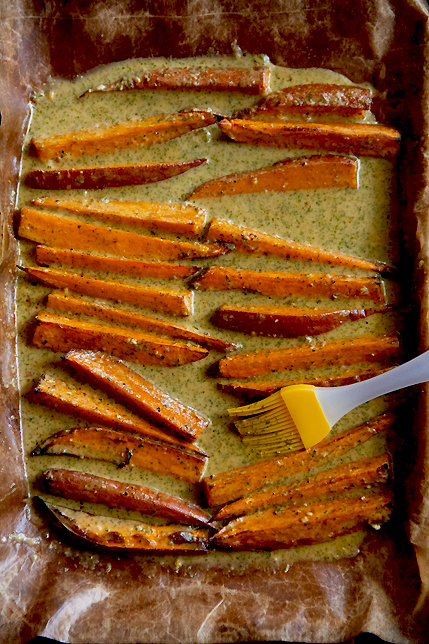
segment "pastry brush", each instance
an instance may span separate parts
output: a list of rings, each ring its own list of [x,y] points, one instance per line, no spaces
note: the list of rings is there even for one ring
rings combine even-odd
[[[399,366],[372,378],[353,384],[336,387],[316,387],[312,385],[301,384],[284,387],[267,398],[249,405],[227,410],[242,437],[243,442],[266,453],[276,453],[290,450],[309,449],[325,438],[335,423],[358,406],[379,396],[410,386],[429,381],[429,350],[417,357]]]

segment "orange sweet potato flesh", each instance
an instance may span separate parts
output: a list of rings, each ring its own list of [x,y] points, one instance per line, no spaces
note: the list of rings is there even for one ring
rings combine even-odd
[[[368,299],[383,304],[385,300],[385,294],[383,282],[378,276],[372,277],[360,277],[321,273],[315,274],[294,273],[290,272],[262,271],[243,270],[219,266],[213,266],[202,270],[190,280],[189,286],[197,290],[216,290],[225,291],[239,289],[246,291],[259,293],[273,297],[286,297],[290,295],[302,295],[319,297],[352,298]]]
[[[325,377],[291,379],[278,381],[262,381],[217,383],[218,390],[230,395],[249,402],[260,400],[274,393],[283,387],[295,384],[308,384],[321,387],[336,386],[340,386],[350,384],[371,378],[383,373],[391,367],[385,368],[380,368],[373,367],[364,369],[355,369],[342,372],[341,375],[336,375]]]
[[[110,256],[97,255],[70,250],[38,245],[35,254],[36,262],[41,266],[58,265],[101,272],[129,275],[135,277],[142,277],[160,279],[185,279],[191,277],[198,271],[198,267],[193,267],[164,262],[149,262],[141,260]]]
[[[148,259],[166,261],[186,258],[209,257],[221,255],[230,252],[230,248],[217,244],[204,244],[196,242],[183,242],[140,235],[136,233],[83,222],[73,218],[60,216],[30,208],[22,208],[18,232],[20,236],[43,245],[59,248],[102,253],[125,257],[144,257]]]
[[[290,507],[271,508],[235,519],[214,535],[213,542],[218,546],[242,550],[251,549],[274,550],[326,542],[336,537],[352,533],[372,524],[378,526],[390,519],[391,511],[392,494],[387,492],[376,494],[366,494],[360,498],[340,498],[300,504]]]
[[[372,98],[372,92],[368,89],[357,86],[314,83],[287,87],[277,92],[273,92],[259,101],[257,105],[246,112],[250,114],[266,113],[280,115],[291,113],[296,114],[306,114],[331,113],[343,116],[362,116],[364,111],[371,110]]]
[[[240,346],[239,344],[223,340],[219,338],[204,334],[187,327],[161,319],[91,301],[85,298],[78,298],[62,292],[56,292],[48,294],[48,307],[64,312],[77,313],[100,319],[107,322],[114,323],[144,330],[150,332],[192,342],[208,349],[223,353],[237,350]]]
[[[286,121],[266,121],[246,119],[221,120],[219,126],[223,133],[234,141],[254,145],[278,148],[320,150],[363,156],[390,158],[396,157],[399,151],[401,135],[395,128],[378,124],[358,123],[351,122],[337,123]]]
[[[67,353],[63,358],[70,367],[92,384],[102,389],[123,403],[126,407],[135,408],[146,417],[187,439],[195,440],[211,422],[192,408],[175,399],[145,379],[139,374],[121,362],[100,352],[75,350]]]
[[[161,553],[186,554],[206,553],[208,547],[209,530],[205,528],[190,529],[189,527],[178,524],[161,526],[157,525],[151,525],[128,519],[117,519],[113,520],[64,507],[59,507],[37,498],[37,502],[42,511],[48,512],[57,525],[74,537],[94,545],[99,548],[112,550],[116,552],[127,551],[133,552],[138,551]]]
[[[104,425],[116,429],[128,432],[199,452],[199,449],[189,445],[190,437],[185,441],[182,437],[175,436],[170,431],[155,425],[119,402],[101,397],[99,392],[88,386],[78,386],[78,383],[67,383],[56,377],[50,376],[43,376],[35,387],[34,396],[35,400],[60,412],[86,419],[90,422]]]
[[[84,201],[57,199],[50,197],[33,199],[31,203],[37,206],[63,210],[91,217],[100,221],[118,223],[126,225],[170,232],[192,237],[198,237],[201,233],[205,224],[206,214],[204,210],[189,204],[154,202],[98,201]]]
[[[121,467],[134,467],[151,471],[159,474],[168,475],[191,484],[197,483],[201,480],[208,462],[208,456],[195,450],[170,443],[161,442],[140,436],[136,436],[112,429],[101,427],[80,427],[69,430],[60,431],[36,447],[32,452],[31,456],[48,455],[69,455],[81,458],[87,458],[109,462]]]
[[[104,299],[117,301],[126,303],[171,315],[185,317],[191,315],[193,311],[193,293],[187,290],[179,291],[160,287],[135,285],[114,281],[110,281],[93,278],[69,271],[50,268],[20,267],[33,280],[37,280],[48,286]]]
[[[381,262],[368,260],[338,252],[321,249],[307,244],[302,244],[272,235],[224,220],[212,219],[207,234],[207,239],[211,241],[220,241],[234,244],[236,252],[249,253],[256,256],[269,255],[277,256],[287,260],[294,259],[333,265],[359,268],[365,270],[389,273],[391,269]]]
[[[398,359],[401,355],[401,347],[398,337],[385,335],[381,336],[369,335],[345,340],[331,341],[317,345],[256,351],[238,354],[223,358],[218,362],[218,373],[221,378],[245,378],[278,371],[314,367],[350,365],[368,362],[383,362]]]
[[[389,309],[387,306],[379,309],[319,309],[267,306],[243,306],[223,305],[216,310],[211,319],[212,324],[221,328],[237,332],[258,336],[293,338],[303,336],[313,336],[328,332],[340,326],[346,322],[355,321]]]
[[[76,157],[84,155],[101,154],[123,149],[147,146],[168,141],[193,130],[214,124],[217,120],[213,113],[194,109],[171,114],[162,114],[149,117],[143,121],[136,120],[51,135],[31,140],[31,151],[42,161],[61,158],[66,155]]]
[[[111,508],[117,508],[165,518],[174,521],[190,525],[207,525],[211,518],[199,507],[174,496],[167,494],[155,489],[131,483],[126,483],[94,475],[90,473],[64,469],[51,469],[45,471],[38,476],[37,487],[45,493],[77,501],[81,503],[90,503],[103,504]]]
[[[270,68],[258,66],[251,69],[239,68],[209,68],[203,69],[183,67],[149,70],[143,73],[140,77],[128,78],[122,78],[117,81],[86,90],[79,98],[90,93],[145,89],[216,91],[238,92],[251,95],[263,95],[269,90],[270,76]]]
[[[357,188],[358,161],[354,158],[334,155],[315,155],[308,157],[290,158],[276,163],[270,166],[231,174],[210,180],[196,187],[188,197],[190,199],[204,199],[232,195],[299,190],[307,190],[327,188]]]
[[[365,423],[333,437],[329,437],[325,439],[311,449],[272,457],[244,466],[203,478],[203,485],[208,505],[212,507],[229,503],[247,495],[267,485],[274,484],[289,476],[293,476],[308,472],[324,463],[329,459],[333,460],[341,457],[350,450],[385,430],[389,429],[395,420],[394,414],[388,413],[376,417]]]
[[[77,320],[54,314],[41,312],[36,317],[36,327],[33,337],[33,344],[40,348],[47,348],[56,352],[65,352],[75,349],[83,349],[99,351],[103,351],[118,358],[148,366],[156,366],[175,367],[203,359],[209,353],[205,348],[134,330]]]
[[[142,164],[132,164],[97,166],[75,168],[49,169],[38,169],[30,171],[25,178],[25,183],[29,188],[51,190],[68,190],[72,189],[87,190],[100,189],[133,185],[142,185],[162,181],[179,175],[203,164],[207,159],[196,159],[191,161],[169,162],[154,162]]]
[[[352,489],[366,489],[372,486],[386,483],[389,477],[389,459],[387,454],[362,459],[349,463],[343,464],[305,479],[304,481],[287,485],[274,486],[265,491],[252,494],[225,506],[213,517],[213,521],[224,521],[236,517],[241,516],[276,505],[289,505],[295,502],[300,502],[306,499],[326,497]]]

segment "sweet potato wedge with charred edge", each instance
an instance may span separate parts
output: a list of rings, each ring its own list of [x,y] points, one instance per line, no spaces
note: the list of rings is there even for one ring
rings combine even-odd
[[[143,72],[140,76],[122,78],[114,82],[87,89],[79,98],[91,93],[144,89],[149,90],[161,89],[180,90],[218,91],[237,92],[253,95],[263,95],[269,90],[270,76],[270,68],[257,66],[251,69],[239,68],[209,68],[203,69],[184,67],[151,70]]]
[[[79,375],[124,403],[126,407],[130,406],[136,408],[145,416],[188,440],[195,440],[211,422],[192,408],[175,399],[145,379],[139,374],[119,361],[100,352],[75,350],[68,352],[64,357],[64,361]]]
[[[251,229],[226,220],[212,219],[207,234],[207,240],[234,244],[235,252],[250,253],[254,255],[274,255],[287,260],[295,259],[332,265],[351,267],[391,274],[392,269],[381,262],[368,260],[334,251],[325,250],[306,244],[302,244],[276,236],[267,234],[262,231]]]
[[[381,336],[369,335],[345,340],[331,341],[318,345],[264,350],[238,354],[223,358],[218,363],[217,371],[220,377],[227,378],[246,378],[276,371],[299,369],[304,369],[313,366],[350,365],[368,362],[383,362],[398,359],[401,355],[401,347],[398,337],[385,335]]]
[[[89,473],[63,469],[49,469],[39,475],[37,479],[37,487],[45,493],[81,502],[103,504],[111,508],[118,508],[166,518],[174,521],[191,525],[207,525],[211,518],[199,507],[183,500],[155,489],[131,483],[123,483],[119,481],[105,478]]]
[[[205,223],[206,213],[203,209],[187,204],[155,202],[97,201],[84,201],[57,199],[47,197],[32,200],[32,204],[38,206],[59,209],[91,217],[103,221],[123,224],[155,230],[161,230],[197,238],[201,233]]]
[[[353,462],[342,464],[336,467],[307,478],[303,481],[280,486],[274,486],[265,491],[252,494],[227,505],[220,509],[213,519],[215,521],[224,521],[236,517],[245,515],[276,505],[287,505],[307,499],[322,498],[352,489],[360,489],[386,483],[389,477],[389,459],[387,454],[361,459]]]
[[[36,249],[36,262],[41,266],[58,265],[64,265],[76,268],[140,277],[160,279],[177,279],[182,280],[193,276],[200,268],[162,262],[148,262],[141,260],[118,257],[97,255],[70,250],[54,248],[38,245]]]
[[[288,87],[270,94],[261,100],[253,107],[244,111],[245,116],[257,115],[266,113],[280,115],[291,113],[296,114],[309,114],[330,113],[342,116],[363,116],[364,111],[371,110],[372,98],[371,90],[357,86],[314,83]],[[239,113],[233,118],[242,118]]]
[[[318,297],[357,298],[383,303],[385,302],[385,294],[384,285],[379,276],[371,277],[360,277],[321,273],[310,274],[286,272],[245,270],[219,266],[213,266],[202,270],[188,281],[188,286],[197,290],[210,290],[225,291],[237,289],[251,292],[255,292],[273,297],[286,297],[290,295],[302,295]]]
[[[268,306],[241,306],[223,305],[216,310],[211,319],[212,324],[221,328],[233,331],[257,336],[280,337],[291,338],[303,336],[313,336],[328,332],[346,322],[355,321],[382,312],[390,310],[389,306],[371,309],[331,309],[318,309]]]
[[[293,379],[278,381],[264,381],[217,383],[218,389],[227,394],[241,399],[247,402],[251,402],[262,399],[274,393],[283,387],[295,384],[310,384],[316,386],[340,386],[350,384],[374,377],[379,374],[383,373],[391,367],[383,369],[374,368],[366,369],[355,369],[344,372],[340,375],[327,376],[327,377]]]
[[[149,117],[143,121],[135,120],[85,129],[60,133],[31,140],[30,149],[42,161],[60,158],[66,155],[77,157],[84,155],[101,154],[128,148],[141,147],[168,141],[193,130],[211,125],[217,122],[216,116],[211,112],[194,109],[171,114],[162,114]]]
[[[285,121],[266,121],[246,119],[234,119],[232,120],[223,120],[219,123],[219,127],[226,136],[237,142],[267,147],[297,149],[312,149],[363,156],[392,158],[398,155],[401,135],[395,128],[378,124],[358,123],[336,123]]]
[[[328,541],[336,537],[358,531],[371,524],[378,526],[390,519],[392,494],[387,492],[377,494],[373,493],[357,498],[343,498],[305,503],[285,508],[272,508],[234,519],[213,536],[213,542],[218,546],[236,549],[254,549],[271,550],[295,547]]]
[[[110,307],[103,304],[95,303],[85,298],[79,298],[60,292],[56,292],[48,294],[48,307],[64,312],[77,313],[97,318],[106,321],[120,324],[175,338],[193,342],[208,349],[223,353],[237,350],[242,345],[227,341],[195,331],[184,326],[164,320],[114,307]]]
[[[105,517],[99,517],[88,513],[50,504],[40,499],[38,504],[46,509],[57,524],[73,536],[100,547],[116,550],[149,551],[154,551],[158,553],[193,554],[206,552],[208,547],[209,531],[204,528],[191,529],[187,526],[177,525],[151,525],[128,519],[120,519],[110,520]]]
[[[68,190],[73,189],[88,190],[146,184],[162,181],[179,175],[203,164],[207,159],[196,159],[191,161],[169,162],[96,166],[77,168],[47,169],[38,169],[30,171],[25,178],[26,185],[30,188],[50,190]]]
[[[133,285],[120,282],[103,280],[89,277],[69,271],[50,268],[20,267],[31,279],[39,281],[48,286],[67,290],[94,297],[122,302],[167,314],[184,317],[191,315],[193,311],[193,295],[191,291],[184,290],[180,291],[152,286]]]
[[[235,173],[212,179],[196,187],[188,197],[190,199],[196,199],[220,197],[227,195],[248,194],[266,192],[279,192],[297,190],[306,190],[326,188],[357,188],[358,161],[354,158],[331,155],[315,155],[308,157],[290,158],[276,163],[270,166]]]
[[[72,384],[63,381],[56,377],[48,376],[42,376],[34,391],[34,399],[38,402],[50,407],[61,413],[73,415],[87,420],[92,423],[98,423],[116,429],[147,437],[201,453],[198,448],[190,445],[188,441],[193,439],[188,437],[186,442],[182,437],[174,436],[171,432],[159,427],[115,401],[103,399],[98,392],[90,387],[78,383]]]
[[[318,467],[329,459],[333,460],[342,456],[347,452],[383,431],[390,428],[395,419],[394,413],[387,413],[373,418],[368,422],[351,429],[333,437],[328,437],[309,450],[301,451],[283,455],[278,455],[247,465],[203,478],[203,484],[208,504],[212,507],[229,503],[247,495],[267,485],[274,484],[289,476],[295,476]]]
[[[40,348],[47,348],[57,352],[65,352],[75,349],[81,349],[103,351],[119,358],[144,365],[152,365],[170,367],[175,367],[202,359],[209,353],[205,348],[138,331],[67,318],[59,315],[41,312],[36,317],[36,327],[33,337],[33,344]]]
[[[171,476],[191,484],[195,484],[201,480],[208,462],[208,456],[192,449],[153,440],[141,436],[137,436],[101,427],[80,427],[69,430],[60,431],[36,447],[32,452],[31,456],[46,455],[68,455],[110,462],[120,467],[133,467]]]
[[[18,234],[22,237],[44,245],[81,251],[97,252],[126,257],[144,258],[167,261],[186,258],[211,257],[225,254],[231,251],[231,247],[226,247],[219,244],[204,244],[196,242],[183,242],[140,235],[140,234],[93,224],[88,224],[69,217],[64,217],[28,208],[22,208]]]

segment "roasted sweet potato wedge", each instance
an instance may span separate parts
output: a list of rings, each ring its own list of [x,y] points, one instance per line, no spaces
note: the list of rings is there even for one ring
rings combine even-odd
[[[39,281],[48,286],[104,299],[122,302],[175,316],[185,317],[191,315],[193,311],[193,295],[191,291],[184,290],[180,291],[152,286],[133,285],[115,281],[110,281],[93,278],[69,271],[50,268],[20,267],[31,279]]]
[[[374,486],[386,483],[389,477],[389,459],[387,454],[362,459],[349,463],[345,463],[316,475],[307,478],[301,482],[271,487],[265,491],[252,494],[227,505],[220,509],[213,519],[215,521],[222,521],[241,516],[273,506],[288,505],[308,499],[322,498],[353,489],[367,489]]]
[[[327,188],[357,188],[358,162],[355,158],[331,155],[314,155],[309,157],[289,158],[269,166],[231,174],[210,180],[196,187],[188,198],[193,199],[201,199],[219,197],[227,195],[249,194],[265,192],[279,192],[297,190],[307,190]],[[250,121],[242,121],[246,124]]]
[[[96,166],[76,168],[48,169],[38,169],[30,171],[25,178],[26,185],[30,188],[49,190],[67,190],[71,189],[90,190],[135,185],[147,184],[162,181],[179,175],[203,164],[207,159],[197,159],[188,161],[169,162]]]
[[[241,306],[223,305],[216,310],[211,319],[212,324],[221,328],[237,332],[258,336],[291,338],[303,336],[313,336],[328,332],[340,326],[346,322],[354,321],[365,318],[374,314],[390,310],[389,306],[371,309],[322,309],[300,308],[273,306]]]
[[[75,350],[69,352],[64,356],[64,360],[73,370],[93,384],[123,402],[126,407],[130,406],[135,408],[146,417],[163,426],[188,440],[195,440],[211,422],[192,408],[173,398],[167,393],[158,388],[121,362],[100,352]]]
[[[127,519],[110,519],[89,514],[85,512],[59,506],[40,500],[39,505],[44,507],[61,527],[74,536],[99,547],[122,551],[126,550],[135,551],[145,551],[182,554],[206,552],[208,547],[209,533],[208,529],[203,528],[191,529],[187,526],[177,525],[169,525],[165,526],[151,525]]]
[[[45,493],[81,502],[103,504],[111,508],[117,508],[165,518],[178,522],[190,525],[199,526],[207,525],[210,520],[209,516],[199,507],[174,496],[167,494],[155,489],[131,483],[126,483],[94,475],[90,473],[64,469],[51,469],[45,471],[37,477],[37,488]]]
[[[276,236],[267,234],[262,231],[250,229],[242,225],[238,225],[226,220],[212,219],[207,234],[207,240],[234,244],[235,252],[249,253],[253,255],[272,255],[287,259],[297,259],[312,262],[358,268],[371,271],[377,271],[381,273],[391,273],[392,269],[381,262],[368,260],[338,252],[321,249],[307,244],[302,244]]]
[[[133,467],[171,476],[191,484],[195,484],[201,480],[208,462],[208,456],[191,448],[182,448],[178,445],[157,441],[140,436],[133,435],[111,429],[96,427],[82,427],[58,432],[36,447],[32,452],[31,456],[48,455],[69,455],[81,458],[88,458],[110,462],[120,467]]]
[[[347,122],[341,123],[335,123],[287,121],[266,121],[246,119],[221,120],[219,126],[223,133],[231,139],[237,142],[260,146],[279,148],[319,150],[362,156],[392,158],[398,155],[401,137],[399,131],[392,127],[376,124]]]
[[[358,277],[346,275],[337,275],[326,273],[315,273],[308,275],[304,273],[291,273],[275,271],[254,271],[244,270],[222,266],[213,266],[203,269],[187,282],[190,287],[200,291],[230,291],[235,289],[268,295],[272,297],[286,297],[290,295],[306,295],[310,297],[351,298],[355,297],[380,303],[385,303],[385,291],[383,282],[378,275],[374,277]]]
[[[228,548],[244,550],[251,549],[273,550],[325,542],[339,536],[352,533],[370,525],[378,527],[389,519],[391,514],[392,494],[388,492],[366,494],[360,498],[340,498],[301,504],[290,507],[271,508],[233,520],[213,536],[213,541],[216,545]]]
[[[182,440],[183,436],[179,437],[174,435],[170,431],[155,425],[149,420],[130,410],[124,405],[101,396],[99,391],[95,391],[92,387],[77,383],[67,383],[56,377],[50,376],[43,376],[38,383],[34,392],[34,398],[39,402],[54,409],[59,412],[83,418],[90,422],[99,424],[168,443],[180,447],[185,447],[194,451],[199,449],[191,447],[188,441],[193,439]]]
[[[351,85],[313,83],[288,87],[279,91],[273,92],[261,100],[252,108],[246,111],[247,115],[272,114],[277,115],[298,114],[333,114],[341,116],[363,116],[364,112],[371,110],[372,100],[372,93],[369,89]],[[236,118],[242,118],[238,114]]]
[[[33,345],[59,352],[66,352],[73,349],[82,349],[104,351],[121,359],[145,365],[152,365],[170,367],[178,366],[203,359],[209,351],[201,347],[138,331],[77,320],[54,314],[41,312],[36,317],[36,327],[33,337]]]
[[[48,295],[48,307],[64,312],[82,314],[100,319],[107,322],[115,323],[175,338],[193,342],[208,349],[223,353],[237,350],[241,345],[210,336],[181,325],[157,318],[94,302],[85,298],[75,297],[62,292],[55,292]]]
[[[238,354],[222,358],[218,364],[218,373],[221,378],[245,378],[278,371],[300,369],[317,366],[350,365],[368,362],[384,362],[398,359],[402,352],[398,336],[373,336],[369,335],[346,340],[331,341],[317,345],[264,350]]]
[[[84,201],[57,199],[49,197],[34,199],[32,203],[38,206],[64,210],[93,218],[105,222],[118,223],[138,227],[171,232],[192,237],[199,237],[205,224],[206,212],[202,209],[189,204],[156,202],[96,201]]]
[[[108,273],[159,279],[177,279],[182,280],[195,275],[200,268],[164,262],[147,261],[110,256],[96,255],[82,252],[39,245],[36,249],[36,262],[41,266],[57,265]]]
[[[40,160],[44,161],[61,158],[65,156],[79,157],[83,155],[100,154],[111,152],[120,149],[139,147],[165,142],[178,137],[193,130],[211,125],[218,121],[212,112],[193,109],[171,114],[162,114],[149,117],[143,121],[135,120],[122,122],[117,124],[103,125],[88,129],[65,132],[30,140],[30,148]]]
[[[217,244],[204,244],[196,242],[182,242],[154,237],[144,236],[137,233],[86,223],[73,218],[60,216],[30,208],[22,208],[18,233],[22,237],[38,243],[53,247],[115,255],[165,261],[187,258],[208,257],[222,255],[230,252],[231,248]]]
[[[203,484],[209,506],[213,507],[229,503],[247,495],[267,485],[274,484],[289,476],[294,476],[311,470],[320,466],[329,459],[333,460],[340,457],[351,449],[363,443],[372,437],[391,427],[395,419],[394,414],[388,413],[376,417],[365,423],[333,437],[328,437],[309,450],[295,452],[284,455],[278,455],[247,465],[203,478]]]
[[[79,96],[79,98],[92,93],[142,89],[149,90],[161,89],[178,90],[218,91],[237,92],[253,95],[263,95],[269,90],[270,76],[270,68],[262,66],[250,69],[242,68],[209,68],[203,69],[184,67],[157,69],[144,72],[141,76],[121,78],[117,81],[88,89]]]
[[[361,369],[355,369],[343,372],[339,375],[335,375],[324,377],[291,379],[279,381],[262,381],[217,383],[217,387],[225,393],[250,402],[262,399],[274,393],[283,387],[296,384],[308,384],[316,386],[340,386],[362,381],[383,373],[391,367],[383,368],[376,368],[375,366],[371,368]]]

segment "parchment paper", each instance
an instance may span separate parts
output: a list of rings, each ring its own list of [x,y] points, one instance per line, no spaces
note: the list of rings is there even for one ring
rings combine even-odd
[[[125,558],[90,552],[78,546],[65,546],[28,504],[18,419],[13,290],[17,249],[13,237],[13,213],[21,147],[28,117],[30,92],[40,87],[49,76],[70,78],[101,64],[137,56],[189,56],[230,52],[233,41],[244,51],[267,54],[274,63],[294,67],[322,66],[345,74],[356,82],[369,81],[386,94],[391,108],[381,119],[397,126],[404,133],[399,196],[405,242],[401,269],[406,285],[415,293],[415,310],[405,342],[409,353],[429,348],[428,113],[428,10],[423,0],[272,0],[226,2],[222,0],[153,1],[123,0],[0,0],[0,105],[2,120],[0,135],[0,205],[2,216],[1,326],[0,461],[0,643],[26,642],[37,634],[73,643],[140,643],[274,641],[341,642],[361,632],[372,632],[388,642],[425,644],[428,640],[429,538],[429,454],[427,421],[429,402],[427,388],[415,390],[415,413],[404,413],[397,428],[403,447],[396,451],[396,516],[386,529],[366,540],[359,556],[334,563],[304,562],[292,565],[289,570],[265,571],[167,567],[141,556]]]

